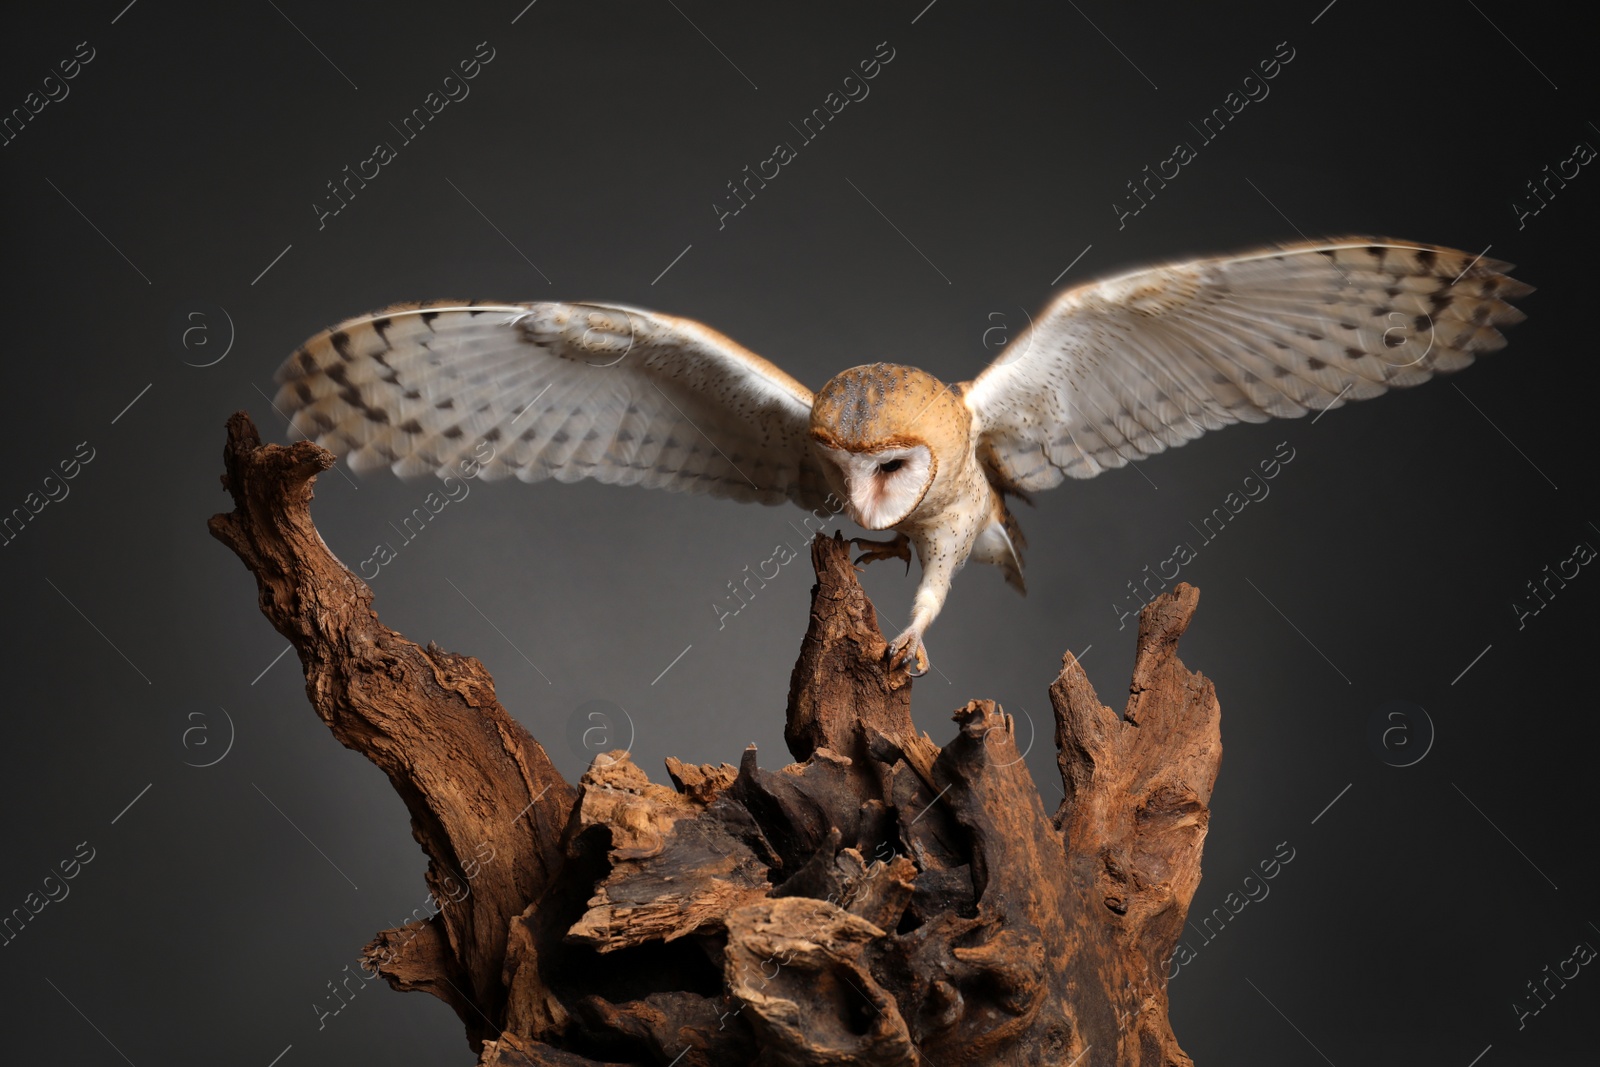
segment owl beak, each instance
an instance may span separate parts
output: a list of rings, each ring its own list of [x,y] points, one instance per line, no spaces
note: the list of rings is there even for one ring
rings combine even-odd
[[[852,521],[866,529],[878,528],[869,524],[865,517],[869,513],[872,503],[876,499],[877,489],[871,476],[863,473],[852,466],[844,469],[841,473],[844,491],[845,509]]]
[[[864,471],[853,470],[847,473],[849,491],[848,496],[851,505],[852,519],[865,529],[874,530],[888,529],[893,526],[895,520],[883,515],[884,487],[880,478],[869,468]]]

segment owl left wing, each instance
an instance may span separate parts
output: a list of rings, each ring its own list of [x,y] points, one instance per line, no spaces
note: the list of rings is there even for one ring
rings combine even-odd
[[[1054,487],[1066,477],[1087,478],[1229,424],[1298,416],[1414,384],[1468,366],[1477,354],[1504,347],[1500,328],[1526,317],[1507,302],[1533,290],[1506,275],[1511,265],[1450,249],[1378,238],[1352,238],[1273,247],[1234,257],[1207,259],[1147,269],[1065,291],[974,380],[960,386],[975,421],[979,456],[997,485],[1022,492]]]
[[[498,304],[439,302],[399,305],[343,323],[310,339],[280,368],[277,403],[300,433],[344,456],[357,470],[388,465],[399,475],[448,474],[467,461],[487,479],[514,475],[523,481],[584,479],[693,492],[773,504],[788,500],[812,509],[824,503],[828,489],[807,444],[812,393],[782,370],[700,323],[628,307],[574,303]]]

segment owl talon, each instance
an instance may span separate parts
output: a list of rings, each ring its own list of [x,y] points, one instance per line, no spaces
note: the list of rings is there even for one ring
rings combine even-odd
[[[891,558],[904,559],[908,574],[911,560],[911,540],[903,533],[897,532],[893,539],[882,541],[863,538],[852,538],[849,543],[867,549],[853,561],[859,570],[863,564]]]
[[[908,631],[892,641],[887,650],[889,669],[904,669],[909,677],[916,678],[924,676],[929,671],[929,660],[921,636],[913,631]]]

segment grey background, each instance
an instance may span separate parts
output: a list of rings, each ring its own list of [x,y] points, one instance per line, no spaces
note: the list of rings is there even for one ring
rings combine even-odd
[[[1031,541],[1026,600],[978,566],[962,574],[928,644],[938,670],[915,688],[917,722],[942,742],[952,708],[990,696],[1041,734],[1028,759],[1049,808],[1057,802],[1046,691],[1065,648],[1079,649],[1104,701],[1121,706],[1134,642],[1110,606],[1283,440],[1296,458],[1184,573],[1204,594],[1182,657],[1217,682],[1226,748],[1194,914],[1206,914],[1285,841],[1295,859],[1186,966],[1171,985],[1174,1029],[1197,1063],[1570,1063],[1588,1041],[1600,980],[1584,971],[1520,1029],[1512,1002],[1583,940],[1600,946],[1592,840],[1592,575],[1586,569],[1520,631],[1511,604],[1527,582],[1600,535],[1590,459],[1594,186],[1588,167],[1520,229],[1512,200],[1582,139],[1598,145],[1587,38],[1557,10],[1498,3],[1117,5],[644,3],[211,5],[115,0],[30,10],[0,41],[0,108],[14,108],[84,39],[96,56],[1,154],[9,391],[0,507],[9,512],[84,440],[95,458],[0,554],[8,699],[0,762],[5,838],[0,913],[8,914],[85,840],[95,858],[0,954],[0,1060],[157,1063],[472,1062],[452,1013],[433,998],[370,986],[319,1030],[316,1005],[375,930],[400,922],[426,895],[403,807],[378,771],[334,742],[307,706],[296,662],[256,610],[253,580],[204,527],[228,502],[217,486],[225,417],[242,407],[277,441],[286,430],[259,391],[298,342],[332,322],[403,298],[592,299],[639,304],[706,321],[816,386],[845,366],[885,358],[962,380],[1054,290],[1124,267],[1309,235],[1384,233],[1505,257],[1537,288],[1507,350],[1452,378],[1306,420],[1230,429],[1141,464],[1045,494],[1020,516]],[[585,762],[568,726],[586,700],[627,708],[636,759],[658,777],[663,756],[732,761],[750,740],[781,765],[783,704],[812,576],[798,560],[720,631],[711,602],[794,531],[800,512],[609,487],[476,483],[373,581],[382,620],[411,637],[483,658],[508,706],[574,778]],[[354,567],[431,486],[329,472],[318,481],[315,515],[329,546]],[[870,89],[720,231],[712,202],[885,39],[896,51]],[[1296,58],[1156,200],[1119,230],[1112,202],[1285,39]],[[322,230],[311,204],[483,40],[496,52],[478,79]],[[1416,765],[1389,767],[1367,736],[1376,709],[1397,698],[1427,709],[1408,724]],[[865,578],[884,615],[902,619],[915,582],[885,565]],[[171,323],[200,308],[206,329],[181,345]]]

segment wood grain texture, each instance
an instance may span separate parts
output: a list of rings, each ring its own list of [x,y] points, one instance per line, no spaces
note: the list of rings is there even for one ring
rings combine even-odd
[[[1177,660],[1177,643],[1195,612],[1199,592],[1183,583],[1143,609],[1130,697],[1121,715],[1104,706],[1070,653],[1050,691],[1064,801],[1047,815],[1007,714],[991,700],[973,700],[954,712],[955,735],[942,747],[911,723],[911,678],[885,667],[886,645],[842,539],[815,539],[811,619],[791,681],[786,738],[797,763],[766,769],[750,747],[734,766],[667,761],[669,785],[654,782],[621,751],[598,756],[575,788],[562,781],[540,747],[495,700],[492,682],[477,660],[415,645],[377,622],[369,590],[327,551],[309,518],[312,480],[333,458],[314,444],[263,445],[242,413],[230,420],[224,482],[237,507],[210,525],[257,577],[262,611],[300,653],[312,705],[341,741],[382,767],[408,806],[440,910],[431,918],[378,934],[364,957],[398,989],[426,989],[457,1009],[482,1066],[576,1065],[1092,1064],[1143,1067],[1188,1066],[1167,1019],[1166,969],[1195,889],[1220,756],[1220,712],[1211,683]]]
[[[333,465],[332,455],[314,444],[264,445],[248,416],[241,412],[229,419],[222,483],[234,500],[234,511],[212,517],[209,531],[237,554],[257,580],[260,610],[299,655],[311,705],[341,743],[365,756],[383,770],[411,813],[413,835],[430,860],[425,882],[440,906],[436,937],[398,930],[378,939],[408,946],[376,968],[398,988],[426,988],[455,1007],[474,1043],[496,1035],[485,1020],[503,1014],[505,997],[501,976],[509,922],[542,894],[564,863],[560,840],[575,795],[536,740],[497,702],[492,679],[479,660],[415,644],[381,624],[371,607],[372,591],[334,556],[315,529],[309,510],[315,476]],[[427,977],[417,972],[418,944],[433,945],[430,955],[444,971]]]

